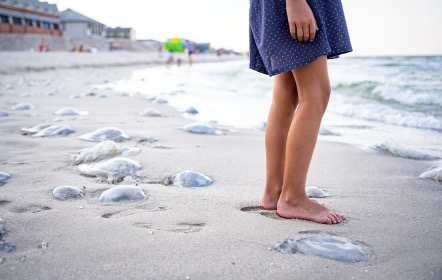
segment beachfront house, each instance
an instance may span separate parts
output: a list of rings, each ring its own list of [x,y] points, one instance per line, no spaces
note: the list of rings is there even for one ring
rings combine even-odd
[[[0,0],[0,34],[42,34],[52,36],[61,36],[60,25],[60,17],[58,9],[56,5],[45,2],[41,2],[37,0]]]
[[[62,26],[63,32],[63,36],[66,37],[82,38],[87,37],[95,37],[106,38],[106,26],[103,24],[97,21],[79,13],[71,9],[64,10],[60,14],[60,19]]]
[[[126,28],[118,27],[112,28],[108,27],[106,30],[106,36],[107,38],[118,39],[126,39],[131,41],[135,41],[136,40],[135,35],[135,30],[132,28]]]

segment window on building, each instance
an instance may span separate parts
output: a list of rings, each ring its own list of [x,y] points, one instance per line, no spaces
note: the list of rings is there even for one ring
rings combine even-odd
[[[0,23],[9,23],[9,17],[5,15],[0,15]]]
[[[50,27],[50,24],[47,22],[42,22],[42,28],[44,29],[48,29],[49,31]]]
[[[59,30],[59,25],[57,24],[53,24],[54,30]]]
[[[13,24],[18,25],[22,25],[22,19],[17,17],[12,17],[13,21]]]
[[[33,20],[27,19],[25,19],[25,25],[27,26],[31,26],[32,28],[33,24]]]
[[[41,22],[40,21],[36,21],[36,26],[39,28],[41,28]]]

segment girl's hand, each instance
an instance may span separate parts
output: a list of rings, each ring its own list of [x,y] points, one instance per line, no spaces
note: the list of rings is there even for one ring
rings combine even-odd
[[[310,7],[305,0],[286,0],[286,7],[287,13],[291,36],[299,41],[314,41],[315,35],[318,30],[317,24],[312,11]]]

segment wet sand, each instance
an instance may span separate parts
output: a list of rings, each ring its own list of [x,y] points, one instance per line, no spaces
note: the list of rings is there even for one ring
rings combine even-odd
[[[223,135],[200,135],[178,129],[193,122],[166,104],[151,103],[139,94],[94,89],[95,84],[102,84],[130,76],[131,71],[150,64],[130,62],[120,67],[107,67],[103,63],[90,67],[61,66],[52,60],[51,68],[32,61],[32,68],[26,68],[28,54],[14,54],[11,60],[19,61],[14,69],[3,66],[0,81],[0,111],[10,114],[0,118],[0,171],[12,175],[0,189],[0,232],[3,239],[0,254],[0,279],[442,279],[442,244],[439,239],[442,229],[442,185],[432,180],[418,177],[426,168],[435,165],[434,161],[420,161],[366,152],[348,145],[326,141],[320,137],[308,178],[308,185],[320,186],[329,196],[317,199],[347,216],[347,221],[339,225],[321,225],[306,221],[281,219],[272,211],[262,210],[259,206],[265,171],[264,134],[258,130],[241,130],[229,131],[230,127],[217,127],[227,132]],[[118,144],[140,148],[141,152],[126,157],[139,163],[144,167],[131,179],[116,184],[136,186],[147,195],[147,199],[124,203],[101,203],[98,198],[104,191],[115,186],[107,181],[81,175],[77,165],[72,164],[71,156],[98,143],[83,140],[78,137],[104,127],[117,127],[132,138]],[[287,239],[297,240],[318,235],[327,231],[339,237],[358,241],[366,256],[360,262],[345,262],[302,253],[284,254],[273,247]],[[65,137],[39,138],[21,134],[20,130],[48,121],[52,121],[60,117],[76,132]],[[186,170],[195,170],[213,179],[213,184],[199,188],[186,188],[162,184],[172,175]],[[84,195],[75,200],[61,200],[54,198],[52,192],[57,186],[74,186],[84,191]],[[90,113],[85,116],[58,116],[53,113],[66,106]],[[146,117],[138,114],[147,108],[154,108],[167,117]],[[24,111],[15,111],[10,108],[21,102],[31,103],[36,108]],[[155,137],[158,143],[136,142],[142,137]],[[99,95],[71,99],[72,95],[93,92]],[[65,54],[63,61],[72,61],[72,54]],[[89,59],[85,55],[80,62],[86,65]],[[24,93],[33,93],[31,97],[18,97]],[[106,94],[108,98],[99,98],[100,94]]]

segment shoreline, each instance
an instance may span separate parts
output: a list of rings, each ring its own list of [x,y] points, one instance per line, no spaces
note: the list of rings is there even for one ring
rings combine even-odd
[[[8,172],[12,177],[0,190],[0,218],[5,221],[6,241],[18,246],[13,252],[0,251],[0,279],[86,278],[105,279],[131,278],[136,279],[288,279],[292,278],[319,279],[355,278],[360,279],[439,279],[442,275],[440,234],[442,227],[441,185],[433,181],[417,178],[430,162],[410,160],[364,152],[349,145],[318,140],[307,183],[325,189],[331,196],[319,200],[337,211],[342,211],[349,218],[344,224],[335,226],[323,225],[305,221],[280,219],[271,211],[263,211],[259,206],[265,171],[263,131],[248,129],[238,129],[223,136],[191,134],[178,129],[192,122],[170,106],[148,102],[145,96],[103,89],[93,90],[94,85],[127,77],[141,66],[93,68],[82,71],[73,68],[9,74],[0,78],[3,85],[25,78],[26,83],[0,91],[1,110],[10,112],[10,116],[0,118],[1,172]],[[103,204],[98,201],[98,194],[114,186],[81,175],[69,159],[71,155],[96,143],[83,141],[77,137],[107,125],[118,127],[130,136],[122,145],[141,148],[141,153],[127,157],[140,162],[143,168],[138,179],[120,184],[138,185],[148,196],[147,201],[134,203]],[[345,263],[309,255],[280,253],[273,249],[274,245],[288,238],[297,239],[306,238],[299,232],[308,230],[325,231],[366,243],[367,260],[359,263]],[[62,117],[77,131],[74,135],[58,138],[36,138],[20,135],[20,129],[58,118],[53,112],[67,106],[90,112],[84,117]],[[158,184],[161,179],[187,169],[202,172],[215,180],[210,187],[189,189]],[[61,185],[85,186],[86,197],[73,201],[60,201],[53,198],[51,191]],[[21,112],[9,110],[15,102],[31,102],[36,109]],[[140,116],[139,112],[150,107],[156,109],[167,117],[151,118]],[[85,96],[75,100],[68,97],[92,91],[107,94],[107,98]],[[138,137],[156,137],[159,145],[137,143]],[[18,97],[25,92],[34,93],[31,97]],[[45,95],[53,90],[54,96]],[[49,84],[37,82],[49,80]]]
[[[45,53],[31,52],[0,52],[0,75],[10,75],[19,74],[25,72],[34,72],[51,71],[65,69],[84,69],[93,68],[116,67],[147,66],[166,65],[166,52],[161,53],[157,52],[138,52],[116,51],[114,52],[80,53],[68,52],[49,52]],[[201,54],[192,56],[194,63],[205,63],[229,61],[245,59],[245,56],[235,55],[226,55],[218,56],[215,54]],[[175,54],[175,57],[181,59],[183,64],[187,64],[187,54]]]

